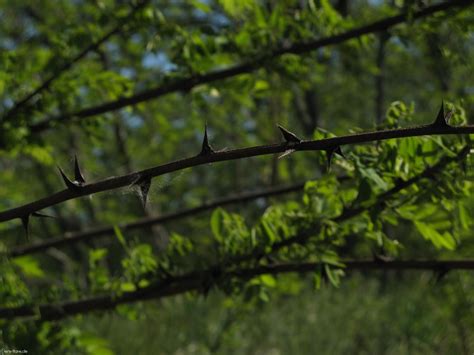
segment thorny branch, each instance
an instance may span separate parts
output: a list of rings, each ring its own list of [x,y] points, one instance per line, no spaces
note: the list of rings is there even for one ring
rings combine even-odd
[[[429,125],[423,125],[414,127],[361,133],[318,140],[291,142],[287,141],[283,143],[251,147],[226,151],[210,152],[206,154],[201,153],[196,156],[172,162],[136,172],[116,177],[111,177],[95,183],[85,184],[74,182],[67,183],[68,188],[49,196],[19,207],[0,212],[0,222],[11,220],[17,218],[24,218],[40,210],[60,203],[65,201],[100,192],[137,184],[148,183],[151,178],[197,166],[212,163],[286,152],[291,151],[320,151],[333,152],[343,145],[357,144],[396,138],[411,137],[429,135],[458,135],[474,133],[474,126],[453,127],[447,124],[446,120],[452,113],[444,114],[444,107],[442,106],[435,122]]]
[[[285,54],[300,54],[312,51],[324,47],[337,44],[372,33],[384,31],[409,19],[414,20],[429,16],[439,12],[458,7],[462,8],[473,4],[474,0],[451,0],[442,3],[430,6],[413,13],[403,13],[377,21],[367,25],[352,29],[337,35],[305,42],[300,42],[278,48],[263,56],[226,69],[209,72],[205,74],[196,74],[183,79],[172,81],[127,97],[122,97],[118,99],[74,112],[46,118],[30,126],[31,132],[39,132],[51,128],[52,124],[73,119],[81,119],[102,114],[163,96],[175,92],[188,91],[196,86],[218,81],[254,71],[262,66],[269,60],[280,57]]]
[[[294,185],[265,189],[260,191],[250,192],[228,197],[205,203],[199,206],[155,217],[151,217],[140,219],[134,222],[117,225],[121,230],[126,231],[143,228],[153,225],[187,217],[222,206],[237,203],[245,202],[254,199],[293,192],[303,189],[304,183],[294,184]],[[17,257],[40,252],[52,247],[61,247],[107,235],[113,234],[115,229],[111,226],[107,226],[79,232],[66,233],[60,237],[12,248],[7,254],[10,257]],[[454,157],[446,157],[431,167],[426,168],[423,172],[407,180],[401,180],[397,182],[395,186],[385,192],[381,193],[376,199],[376,204],[382,203],[400,191],[407,188],[425,178],[430,178],[441,170],[450,163],[456,161],[461,161],[469,152],[469,148],[465,147]],[[362,206],[346,209],[340,216],[335,219],[336,222],[341,222],[357,215],[374,206]],[[289,241],[282,241],[285,246]]]
[[[0,308],[0,318],[7,319],[13,319],[23,317],[35,317],[42,321],[60,319],[70,316],[102,310],[110,310],[121,304],[172,296],[192,291],[205,292],[203,285],[210,282],[217,284],[222,277],[247,279],[264,274],[275,274],[291,272],[311,272],[324,264],[319,262],[261,265],[250,268],[239,267],[231,270],[224,270],[230,267],[234,267],[240,263],[260,258],[292,244],[303,243],[309,238],[310,234],[303,233],[274,244],[270,250],[265,253],[257,251],[223,261],[212,266],[203,271],[192,271],[180,276],[171,276],[153,283],[148,287],[118,295],[113,295],[94,297],[78,301],[73,301],[35,306],[27,306]],[[403,261],[383,261],[378,260],[354,260],[342,261],[346,270],[430,270],[443,273],[455,269],[474,270],[474,260],[430,261],[417,260]],[[436,164],[427,168],[421,173],[405,181],[401,180],[393,187],[380,195],[369,205],[347,209],[333,220],[341,222],[379,205],[383,201],[424,178],[431,178],[448,163],[462,160],[470,150],[467,145],[454,157],[444,157]]]

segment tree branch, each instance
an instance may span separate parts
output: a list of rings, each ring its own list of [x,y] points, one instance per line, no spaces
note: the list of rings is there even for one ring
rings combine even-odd
[[[319,263],[291,263],[285,264],[263,265],[252,268],[240,268],[229,271],[223,271],[223,269],[256,258],[263,257],[263,252],[251,252],[251,253],[214,265],[203,271],[193,271],[180,276],[171,276],[166,279],[156,282],[145,288],[120,295],[94,297],[82,300],[35,306],[23,306],[12,308],[0,308],[0,318],[7,319],[13,319],[21,317],[36,317],[43,321],[59,319],[74,315],[88,313],[93,311],[113,309],[120,304],[167,297],[192,291],[203,291],[205,282],[217,282],[220,277],[236,277],[245,279],[264,274],[276,274],[288,272],[310,272],[325,264]],[[384,262],[380,260],[350,260],[345,262],[345,270],[431,270],[439,272],[445,272],[455,269],[474,270],[474,260],[428,261],[413,260],[409,261],[394,261]],[[450,162],[459,161],[469,153],[469,147],[465,147],[454,157],[444,157],[435,165],[426,169],[421,173],[406,181],[399,181],[394,187],[379,195],[371,205],[345,210],[335,221],[342,222],[375,206],[424,177],[431,177]],[[311,235],[303,233],[294,237],[286,239],[273,245],[268,254],[289,245],[304,242]]]
[[[96,193],[133,185],[151,178],[197,166],[212,163],[286,152],[290,149],[296,151],[313,151],[334,149],[342,145],[357,144],[390,139],[394,138],[411,137],[427,135],[451,135],[470,134],[474,133],[474,126],[455,127],[441,124],[438,119],[432,124],[407,128],[368,132],[318,140],[295,142],[286,142],[277,144],[258,146],[227,151],[211,152],[172,162],[136,172],[116,177],[111,177],[95,183],[85,184],[78,186],[73,186],[49,196],[19,207],[0,212],[0,222],[24,217],[42,209],[76,198]]]
[[[199,272],[193,272],[159,281],[147,287],[131,292],[127,292],[120,295],[114,295],[94,297],[76,301],[71,301],[52,304],[45,304],[37,306],[25,306],[0,308],[0,319],[6,319],[11,320],[23,317],[33,317],[41,321],[46,321],[62,319],[71,316],[88,313],[94,311],[102,311],[114,309],[117,305],[153,299],[158,299],[194,291],[203,291],[203,280],[213,280],[214,285],[219,282],[213,277],[216,269],[212,268]],[[364,270],[371,271],[375,270],[418,271],[427,271],[444,272],[452,270],[474,270],[474,260],[405,260],[384,262],[379,260],[349,260],[341,262],[345,265],[344,270],[349,271]],[[302,263],[286,263],[270,265],[265,265],[249,268],[244,268],[223,272],[220,277],[247,279],[266,274],[276,275],[286,273],[302,273],[313,272],[325,264],[320,262],[306,262]]]
[[[204,203],[200,206],[158,216],[140,219],[134,222],[117,225],[121,230],[128,231],[148,227],[152,225],[168,222],[190,216],[222,206],[244,202],[260,198],[268,197],[302,190],[304,187],[304,183],[299,183],[288,186],[283,186],[235,195],[209,202]],[[50,239],[33,244],[15,247],[6,254],[10,257],[17,257],[39,252],[43,251],[52,247],[61,247],[107,235],[114,234],[114,226],[107,226],[79,232],[66,233],[56,238]]]
[[[141,0],[134,6],[127,16],[120,20],[118,24],[98,40],[92,43],[75,56],[65,63],[47,79],[38,86],[38,87],[14,104],[12,108],[3,115],[2,121],[5,121],[9,119],[27,105],[29,101],[42,92],[48,90],[52,83],[62,76],[65,72],[71,69],[74,65],[85,57],[89,53],[96,50],[104,43],[112,37],[120,32],[125,24],[126,24],[133,18],[137,11],[149,2],[149,0]]]
[[[432,178],[440,171],[450,163],[460,161],[466,157],[470,150],[470,146],[466,146],[454,157],[443,157],[439,162],[407,180],[400,180],[391,188],[375,197],[374,201],[370,203],[344,209],[340,215],[332,219],[333,222],[340,223],[344,222],[373,208],[377,208],[385,209],[387,200],[394,196],[399,192],[411,186],[424,178]],[[316,234],[313,227],[308,229],[286,239],[284,239],[272,245],[270,251],[264,252],[259,249],[247,254],[234,257],[227,261],[228,264],[237,264],[255,259],[260,259],[267,255],[275,252],[283,248],[296,244],[302,244],[307,241],[310,237]]]
[[[212,71],[205,74],[196,74],[183,79],[178,79],[127,97],[122,97],[118,99],[74,112],[46,118],[30,126],[30,130],[35,133],[48,129],[54,122],[63,122],[68,120],[85,118],[94,116],[119,109],[163,96],[173,92],[188,91],[196,86],[221,80],[252,72],[261,67],[269,60],[279,57],[285,54],[300,54],[316,50],[323,47],[337,44],[372,33],[384,31],[409,19],[416,20],[452,8],[461,8],[473,4],[474,0],[452,0],[427,7],[411,14],[405,13],[383,19],[364,26],[352,29],[337,35],[305,42],[300,42],[277,49],[254,60],[239,64],[227,69]]]

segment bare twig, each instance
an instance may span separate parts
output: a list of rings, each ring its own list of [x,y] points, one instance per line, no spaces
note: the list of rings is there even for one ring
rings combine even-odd
[[[175,80],[138,93],[132,96],[125,97],[74,112],[46,118],[30,126],[31,132],[38,132],[50,128],[52,123],[67,121],[73,119],[81,119],[94,116],[119,109],[163,96],[173,92],[188,91],[196,86],[218,81],[251,72],[263,66],[268,60],[279,57],[285,54],[300,54],[312,51],[327,46],[338,44],[367,34],[385,31],[389,28],[404,22],[409,18],[413,20],[418,19],[453,8],[461,8],[473,4],[474,0],[452,0],[427,7],[411,14],[405,13],[383,19],[364,26],[352,29],[337,35],[315,40],[297,43],[276,49],[269,53],[250,61],[226,69],[209,72],[205,74],[196,74],[183,79]]]

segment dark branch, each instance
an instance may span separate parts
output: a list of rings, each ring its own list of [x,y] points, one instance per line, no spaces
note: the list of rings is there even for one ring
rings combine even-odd
[[[287,151],[288,147],[286,143],[252,147],[226,151],[221,151],[205,156],[199,155],[150,168],[137,172],[116,177],[112,177],[95,183],[84,184],[78,189],[66,189],[44,198],[0,213],[0,222],[12,220],[71,199],[79,197],[132,185],[142,176],[154,177],[201,165],[217,162],[248,158],[257,156],[281,153]],[[291,148],[297,151],[308,151],[327,150],[339,146],[385,140],[394,138],[411,137],[427,135],[470,134],[474,133],[474,126],[455,127],[451,126],[442,127],[432,124],[408,128],[369,132],[317,140],[294,143]]]
[[[163,96],[173,92],[188,91],[196,86],[221,80],[237,76],[245,73],[249,73],[263,66],[266,61],[279,57],[285,54],[300,54],[312,51],[327,46],[338,44],[367,34],[385,31],[391,27],[404,22],[408,19],[419,19],[433,14],[442,11],[457,7],[465,7],[473,4],[474,0],[451,0],[427,7],[411,14],[405,13],[383,19],[361,27],[355,28],[337,35],[311,41],[295,43],[295,44],[276,49],[269,54],[255,59],[251,61],[236,65],[230,68],[211,72],[201,75],[197,74],[183,79],[173,81],[154,88],[149,89],[128,97],[124,97],[92,107],[87,108],[71,113],[66,113],[58,116],[50,117],[30,126],[31,132],[38,132],[50,128],[52,123],[66,121],[72,119],[77,119],[90,117],[119,109]]]
[[[113,309],[120,304],[167,297],[192,291],[203,291],[203,280],[217,282],[213,276],[216,270],[222,270],[227,267],[243,262],[262,257],[264,253],[258,252],[251,252],[249,254],[228,260],[200,272],[191,272],[181,276],[169,277],[148,287],[118,296],[107,296],[95,297],[83,300],[36,306],[22,306],[14,308],[0,308],[0,318],[11,319],[22,317],[34,317],[44,321],[64,318],[70,316],[87,313],[94,311]],[[361,261],[353,260],[344,262],[346,270],[432,270],[436,272],[445,272],[455,269],[474,270],[474,260],[444,261],[389,261],[385,262],[378,260]],[[454,157],[444,157],[435,165],[426,169],[421,173],[406,181],[400,181],[393,187],[380,195],[369,205],[346,210],[334,220],[342,222],[375,206],[425,177],[433,177],[435,173],[439,171],[449,163],[463,159],[469,151],[469,147],[465,147]],[[221,273],[221,277],[237,277],[246,279],[263,274],[276,274],[288,272],[312,272],[322,265],[321,263],[303,263],[281,264],[251,268],[242,268]],[[309,235],[304,233],[274,244],[268,254],[272,253],[286,246],[306,241]]]
[[[0,308],[0,318],[10,320],[23,317],[33,317],[41,321],[57,320],[76,315],[89,313],[95,311],[101,311],[110,310],[121,304],[168,297],[193,291],[202,291],[203,280],[213,280],[210,276],[215,273],[215,269],[211,268],[200,272],[191,272],[182,276],[170,277],[146,287],[133,292],[128,292],[118,296],[104,296],[94,297],[78,301],[72,301],[53,304],[45,304],[37,306],[24,306],[4,308]],[[348,260],[343,262],[345,271],[368,270],[392,270],[403,271],[424,270],[429,271],[474,270],[474,260],[412,260],[383,262],[378,260]],[[325,264],[317,262],[307,262],[305,263],[290,263],[258,266],[251,268],[242,268],[221,273],[221,277],[247,279],[266,274],[276,275],[286,273],[302,273],[313,272]]]
[[[43,82],[35,89],[13,105],[11,109],[3,115],[3,122],[11,118],[18,112],[22,110],[31,100],[42,92],[48,90],[52,83],[62,76],[65,72],[69,70],[89,53],[97,50],[101,45],[107,41],[113,36],[121,32],[122,28],[135,16],[136,12],[144,6],[149,0],[140,0],[132,9],[129,14],[125,17],[113,28],[102,37],[85,48],[79,53],[61,66],[59,69]]]
[[[304,188],[304,183],[283,187],[279,187],[227,197],[203,204],[199,206],[156,217],[145,218],[129,223],[119,225],[119,228],[124,231],[145,228],[157,224],[164,223],[178,219],[184,218],[222,206],[245,202],[250,200],[298,191]],[[445,157],[431,167],[426,168],[423,172],[407,180],[401,180],[396,183],[395,186],[379,195],[373,204],[346,209],[340,216],[335,219],[336,222],[342,222],[355,216],[371,208],[392,197],[397,193],[420,181],[422,178],[430,178],[440,171],[450,163],[456,161],[461,161],[469,153],[469,148],[465,147],[454,157]],[[29,245],[18,246],[9,251],[7,255],[10,257],[17,257],[34,253],[40,252],[52,247],[61,247],[103,236],[114,234],[114,227],[101,227],[85,231],[80,232],[66,233],[59,237]],[[275,245],[275,250],[301,239],[301,235],[281,242],[281,246]]]
[[[293,185],[266,189],[254,192],[250,192],[232,196],[205,203],[199,206],[155,217],[141,219],[131,223],[117,225],[123,231],[127,231],[144,228],[153,225],[167,222],[198,214],[202,212],[211,210],[217,207],[244,202],[260,198],[268,197],[302,190],[304,187],[304,183],[301,183]],[[49,248],[65,246],[103,236],[114,234],[114,227],[107,226],[80,232],[67,233],[62,236],[33,244],[16,247],[7,253],[9,257],[16,257],[43,251]]]

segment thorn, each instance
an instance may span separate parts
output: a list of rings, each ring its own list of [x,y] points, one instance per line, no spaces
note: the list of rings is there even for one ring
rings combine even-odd
[[[27,241],[28,239],[29,241],[29,214],[26,215],[22,217],[21,218],[22,224],[25,231]]]
[[[58,166],[58,168],[62,177],[63,180],[67,188],[73,190],[77,190],[80,186],[76,183],[70,180],[65,174],[62,169]]]
[[[56,218],[53,216],[49,215],[38,212],[33,212],[31,215],[31,216],[41,218]]]
[[[451,117],[453,113],[453,111],[451,111],[446,114],[445,115],[444,105],[444,101],[442,101],[441,106],[435,121],[434,121],[433,125],[439,127],[449,127],[449,126],[448,122]]]
[[[386,255],[375,253],[377,252],[373,252],[373,258],[376,263],[385,263],[390,262],[394,260],[392,257]]]
[[[85,183],[85,180],[81,172],[78,162],[77,156],[75,156],[75,182],[79,185],[81,185]]]
[[[282,135],[286,142],[287,143],[301,143],[302,140],[295,135],[295,134],[289,131],[280,125],[277,125]]]
[[[288,155],[289,155],[295,151],[295,149],[288,149],[279,156],[278,159],[280,159]]]
[[[136,184],[139,188],[139,196],[141,200],[144,210],[146,206],[148,193],[151,185],[151,177],[145,177],[139,179]]]
[[[338,145],[334,151],[334,153],[335,153],[343,158],[346,158],[342,151],[341,147],[339,146]]]
[[[205,131],[203,140],[202,144],[202,148],[200,154],[198,155],[203,156],[209,155],[214,153],[214,151],[210,144],[209,145],[207,130],[207,122],[205,125]]]
[[[335,146],[337,147],[333,147],[326,150],[327,160],[327,169],[330,170],[331,163],[333,155],[336,154],[344,158],[345,158],[340,146]]]
[[[448,268],[443,267],[439,267],[435,272],[436,278],[435,280],[435,284],[437,284],[441,283],[447,274],[448,274],[449,270]]]

